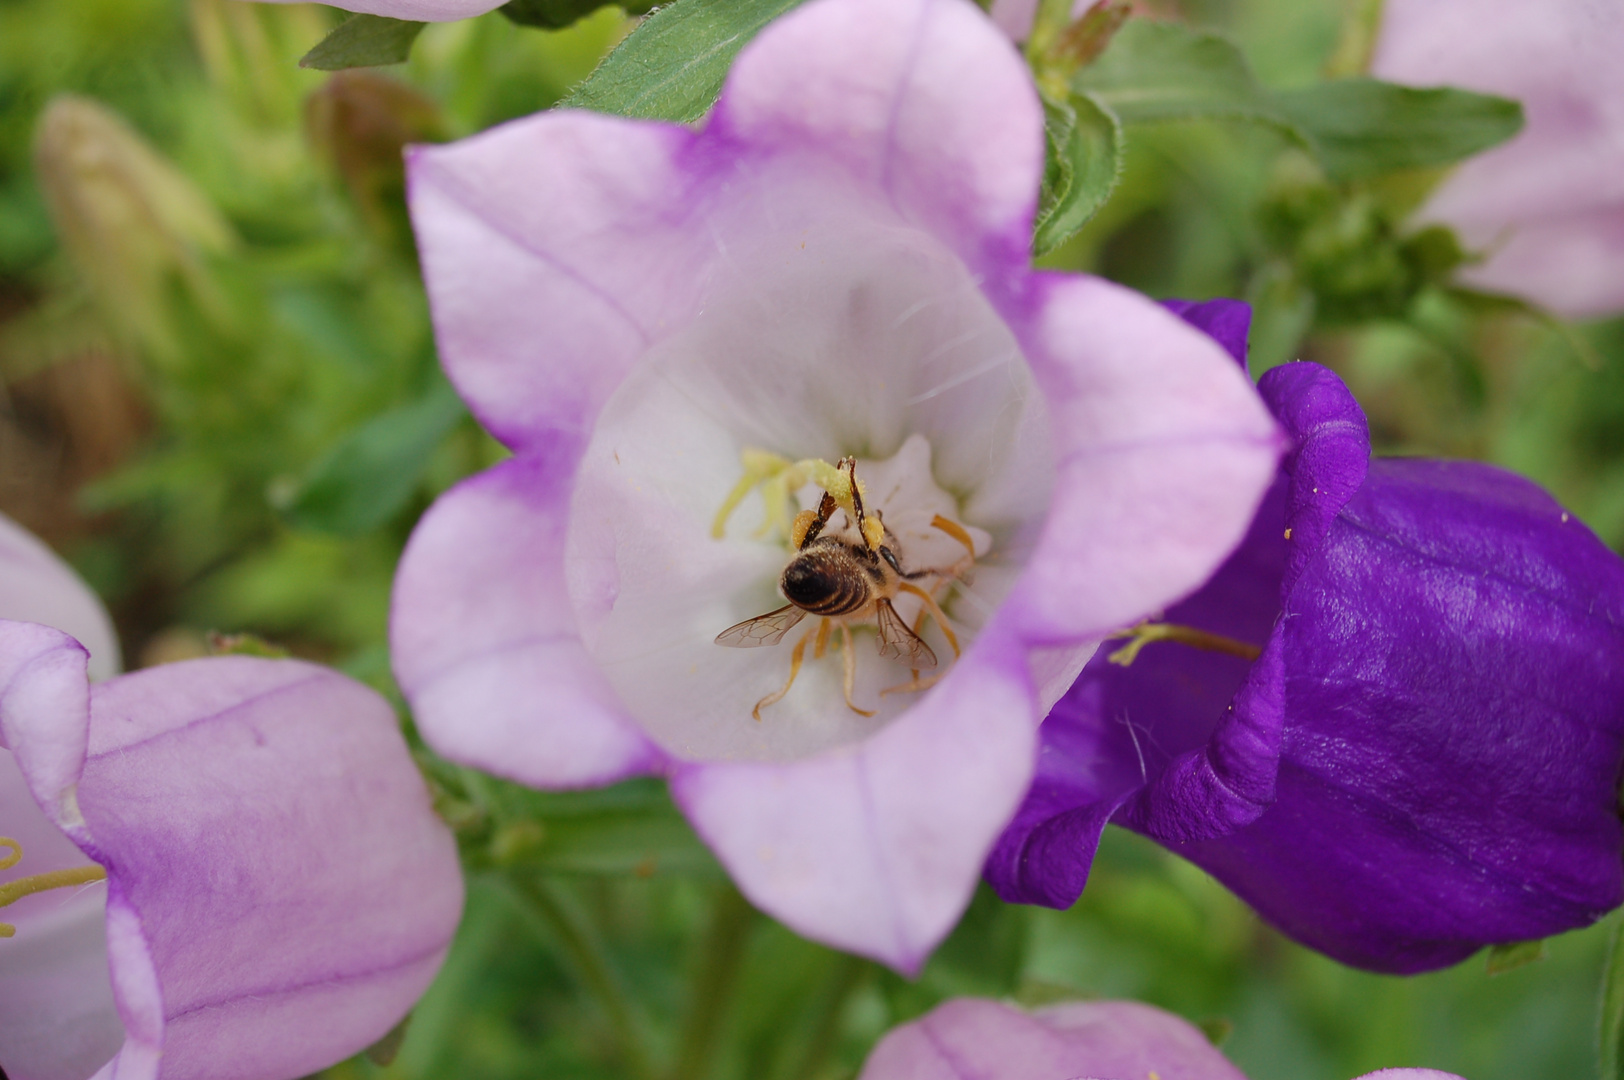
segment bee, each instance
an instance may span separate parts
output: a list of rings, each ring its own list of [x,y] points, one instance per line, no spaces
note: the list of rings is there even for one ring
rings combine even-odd
[[[915,672],[914,684],[900,689],[919,689],[918,671],[937,667],[935,652],[897,612],[892,602],[902,591],[920,597],[957,654],[959,644],[932,594],[912,583],[927,576],[952,576],[954,571],[904,570],[897,552],[897,541],[877,512],[872,517],[865,512],[852,458],[842,458],[835,468],[846,473],[851,501],[848,527],[836,532],[830,529],[831,519],[842,502],[826,490],[816,511],[802,511],[793,522],[790,539],[796,551],[780,575],[779,587],[788,604],[723,630],[714,640],[721,646],[748,648],[776,645],[809,614],[821,617],[813,656],[822,657],[832,628],[838,628],[843,638],[845,699],[849,708],[866,717],[874,714],[852,703],[856,658],[851,646],[851,623],[875,620],[880,657],[906,662]],[[759,701],[752,713],[759,722],[761,709],[785,697],[798,673],[811,630],[799,640],[792,651],[790,679],[783,688]],[[962,528],[939,517],[935,524],[974,550]]]

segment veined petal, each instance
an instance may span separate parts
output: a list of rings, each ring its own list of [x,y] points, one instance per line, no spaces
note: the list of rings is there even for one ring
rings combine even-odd
[[[873,187],[907,222],[932,232],[975,270],[996,278],[1025,269],[1043,159],[1042,111],[1025,66],[1007,40],[991,32],[983,15],[957,0],[909,0],[884,4],[812,3],[783,18],[738,58],[706,135],[747,143],[753,151],[840,161],[848,175]]]
[[[691,303],[704,265],[690,233],[690,179],[678,159],[695,135],[682,127],[567,111],[545,113],[509,123],[449,146],[413,146],[406,159],[410,200],[442,363],[453,383],[490,432],[517,449],[557,431],[584,437],[608,395],[636,360]]]
[[[1011,301],[1006,311],[1049,401],[1058,474],[1048,522],[1012,602],[1020,606],[1022,631],[1036,641],[1098,637],[1169,604],[1198,587],[1238,542],[1275,470],[1282,436],[1243,374],[1214,340],[1138,294],[1099,279],[1053,276],[1044,278],[1031,301]]]
[[[397,19],[417,21],[450,21],[473,17],[494,10],[507,0],[340,0],[332,6],[349,11],[384,16]],[[263,0],[263,2],[294,3],[302,0]]]
[[[92,693],[89,747],[76,788],[83,819],[74,838],[108,870],[107,939],[113,990],[128,1039],[103,1074],[126,1080],[156,1077],[160,1056],[165,1078],[205,1077],[262,1080],[308,1073],[358,1051],[383,1035],[408,1009],[440,965],[461,909],[461,880],[452,837],[435,815],[386,702],[350,679],[302,662],[229,657],[166,665],[100,683]],[[35,725],[11,725],[12,700],[2,703],[10,738],[26,773]]]
[[[577,786],[607,782],[654,768],[661,757],[631,722],[583,646],[568,596],[564,555],[571,477],[568,463],[536,457],[517,458],[469,480],[442,497],[421,520],[400,563],[395,584],[391,640],[396,674],[426,740],[446,757],[536,786]]]
[[[679,766],[672,778],[673,794],[747,896],[798,932],[913,973],[956,921],[969,899],[983,853],[1021,797],[1031,771],[1036,703],[1019,650],[997,628],[986,631],[939,685],[899,720],[857,747],[844,747],[795,762],[714,762]]]
[[[871,1053],[858,1080],[1049,1080],[1135,1080],[1158,1077],[1180,1080],[1246,1080],[1242,1073],[1222,1055],[1199,1029],[1181,1018],[1151,1006],[1125,1001],[1074,1002],[1028,1012],[989,1000],[959,997],[888,1033]],[[1379,1070],[1358,1080],[1462,1080],[1432,1069]]]
[[[990,1000],[959,998],[946,1002],[919,1019],[890,1031],[871,1053],[858,1080],[957,1080],[972,1076],[986,1080],[1030,1080],[1037,1077],[1074,1078],[1138,1078],[1159,1076],[1181,1080],[1246,1080],[1192,1024],[1163,1010],[1132,1002],[1112,1001],[1063,1004],[1030,1013]]]
[[[12,1080],[82,1080],[115,1054],[125,1038],[109,984],[104,909],[107,890],[100,882],[73,890],[54,890],[25,897],[0,910],[0,919],[17,927],[16,937],[0,942],[0,1059]],[[22,846],[22,859],[9,870],[0,871],[0,883],[40,873],[94,865],[40,810],[10,752],[0,750],[0,830]]]

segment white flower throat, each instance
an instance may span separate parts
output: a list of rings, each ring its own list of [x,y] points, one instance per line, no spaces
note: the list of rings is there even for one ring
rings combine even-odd
[[[834,467],[819,458],[793,463],[768,452],[748,449],[742,454],[746,473],[719,511],[711,534],[722,539],[728,517],[750,490],[761,487],[765,510],[758,536],[780,529],[792,553],[778,584],[788,604],[723,630],[715,639],[718,645],[747,648],[778,645],[811,614],[817,622],[800,633],[791,650],[789,677],[783,687],[759,699],[751,713],[759,722],[762,709],[783,699],[794,686],[810,641],[815,662],[826,657],[834,630],[839,632],[845,706],[865,718],[875,714],[852,701],[857,661],[854,629],[873,624],[879,657],[904,662],[911,671],[909,681],[882,689],[879,694],[929,689],[939,675],[921,676],[921,672],[939,667],[936,653],[920,634],[928,616],[956,658],[960,651],[958,637],[938,598],[968,574],[978,553],[986,554],[991,538],[979,529],[980,543],[965,526],[939,513],[931,513],[929,527],[955,540],[963,549],[951,564],[916,563],[898,533],[886,523],[883,506],[864,503],[874,498],[858,475],[856,458],[844,458]],[[896,457],[903,473],[923,462],[928,471],[929,445],[915,434]],[[815,509],[802,509],[784,529],[793,498],[810,483],[822,490]],[[920,487],[918,477],[898,475],[885,501],[896,504],[905,489]],[[895,605],[910,598],[917,609],[911,624]],[[919,517],[903,503],[899,517]]]

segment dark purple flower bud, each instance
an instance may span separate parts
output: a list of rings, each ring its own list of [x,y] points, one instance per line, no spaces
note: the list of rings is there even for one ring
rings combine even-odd
[[[1624,900],[1624,839],[1617,793],[1624,756],[1624,563],[1538,486],[1490,465],[1423,459],[1370,459],[1366,418],[1340,379],[1318,364],[1298,363],[1268,371],[1258,389],[1295,444],[1244,542],[1204,589],[1165,614],[1172,633],[1142,628],[1128,650],[1097,654],[1043,724],[1037,780],[987,863],[987,874],[1004,899],[1066,907],[1081,893],[1103,824],[1111,820],[1148,835],[1211,872],[1284,933],[1347,964],[1405,974],[1455,963],[1487,944],[1538,938],[1589,924]],[[1188,647],[1203,644],[1250,646],[1257,659]]]

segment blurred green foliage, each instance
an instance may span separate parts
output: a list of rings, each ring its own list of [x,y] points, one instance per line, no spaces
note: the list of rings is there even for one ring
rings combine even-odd
[[[203,649],[206,630],[249,632],[389,688],[385,628],[390,577],[412,523],[438,492],[503,455],[457,403],[439,372],[403,201],[401,145],[463,136],[560,101],[632,26],[620,10],[605,7],[558,32],[521,26],[500,14],[423,28],[405,65],[328,74],[297,65],[344,17],[328,9],[203,0],[0,0],[0,506],[64,551],[112,604],[130,657],[145,664]],[[1608,926],[1548,941],[1546,958],[1491,977],[1482,958],[1438,974],[1402,980],[1353,972],[1280,939],[1202,873],[1129,834],[1108,835],[1085,898],[1069,913],[1005,906],[984,891],[916,982],[813,944],[748,910],[656,782],[545,796],[451,767],[421,758],[470,868],[469,911],[445,971],[412,1016],[391,1064],[356,1057],[328,1077],[737,1077],[758,1080],[851,1076],[882,1031],[952,995],[984,993],[1034,1004],[1077,996],[1136,996],[1231,1033],[1224,1048],[1254,1080],[1339,1080],[1386,1065],[1432,1065],[1478,1080],[1568,1080],[1594,1073],[1597,999]],[[1254,302],[1253,371],[1300,356],[1342,372],[1366,407],[1383,451],[1487,458],[1541,481],[1612,544],[1624,543],[1624,321],[1567,329],[1515,305],[1454,290],[1447,275],[1465,257],[1448,236],[1404,224],[1437,173],[1402,144],[1380,171],[1327,167],[1325,142],[1393,110],[1465,107],[1487,141],[1509,121],[1484,99],[1395,99],[1362,83],[1323,84],[1323,74],[1352,75],[1371,5],[1330,0],[1163,0],[1152,7],[1197,29],[1128,24],[1115,48],[1199,53],[1200,107],[1150,109],[1119,91],[1150,68],[1107,51],[1071,83],[1071,172],[1049,177],[1066,220],[1044,265],[1098,272],[1156,296],[1242,296]],[[653,100],[628,76],[655,57],[634,38],[575,104],[695,118],[725,72],[727,50],[673,72]],[[651,18],[704,39],[720,7],[709,0],[684,0]]]

